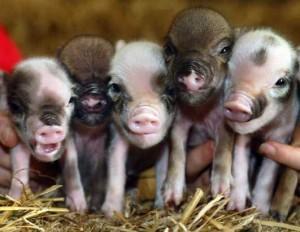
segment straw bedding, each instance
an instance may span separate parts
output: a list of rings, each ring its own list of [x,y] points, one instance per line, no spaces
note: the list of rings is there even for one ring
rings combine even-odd
[[[249,208],[242,212],[232,212],[225,210],[228,200],[220,195],[212,199],[207,198],[201,189],[197,189],[194,193],[189,196],[184,204],[178,210],[152,210],[150,202],[145,202],[138,204],[133,200],[127,195],[124,214],[115,214],[114,219],[107,219],[102,215],[89,214],[81,215],[69,212],[67,208],[57,206],[65,199],[52,197],[58,190],[61,186],[55,185],[42,192],[34,194],[29,189],[25,189],[22,198],[18,201],[12,199],[8,196],[0,196],[0,231],[122,231],[126,232],[141,231],[265,231],[300,231],[300,214],[299,209],[293,212],[289,218],[287,223],[281,223],[273,221],[269,218],[263,217],[253,208]],[[295,203],[299,205],[299,200]]]

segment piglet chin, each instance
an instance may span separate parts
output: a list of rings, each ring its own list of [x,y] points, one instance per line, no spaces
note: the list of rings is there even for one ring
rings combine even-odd
[[[129,133],[129,138],[132,143],[136,146],[142,149],[150,148],[151,147],[157,144],[161,141],[163,137],[163,133],[159,132],[160,133],[142,134],[137,134]]]
[[[37,143],[35,147],[35,156],[38,160],[46,162],[51,162],[59,158],[57,155],[60,150],[62,146],[61,142],[57,143],[53,143],[47,144]]]

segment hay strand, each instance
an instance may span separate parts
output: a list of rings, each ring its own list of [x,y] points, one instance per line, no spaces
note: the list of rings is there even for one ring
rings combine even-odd
[[[255,231],[263,231],[266,227],[268,231],[289,230],[300,231],[300,227],[283,223],[276,222],[260,217],[259,213],[252,207],[241,212],[234,212],[226,210],[228,199],[220,195],[209,201],[201,189],[197,189],[195,193],[184,203],[178,211],[170,210],[151,210],[148,201],[138,205],[135,198],[133,201],[130,197],[126,197],[126,203],[127,211],[126,216],[120,213],[116,213],[113,219],[107,219],[101,214],[96,214],[82,215],[69,212],[66,208],[56,205],[64,200],[62,197],[51,197],[61,186],[55,185],[37,194],[33,194],[29,189],[24,190],[24,194],[20,200],[13,199],[8,196],[0,196],[0,231],[8,232],[17,231],[53,231],[57,232],[64,231],[113,231],[132,232],[143,231],[147,232],[166,231],[202,231],[206,232],[213,231],[218,231],[233,232],[255,228]]]

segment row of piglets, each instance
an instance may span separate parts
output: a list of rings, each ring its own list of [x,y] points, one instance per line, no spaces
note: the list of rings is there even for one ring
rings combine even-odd
[[[27,60],[18,65],[10,77],[5,77],[5,85],[8,107],[11,112],[19,135],[22,142],[11,151],[14,175],[10,193],[12,197],[20,197],[23,184],[28,185],[30,154],[42,161],[53,161],[60,158],[62,166],[67,203],[72,210],[82,212],[86,210],[101,210],[109,217],[116,211],[122,211],[127,173],[133,173],[155,164],[157,188],[155,206],[181,204],[185,183],[185,163],[187,147],[191,137],[197,145],[209,140],[215,140],[215,152],[211,177],[212,194],[224,193],[231,198],[228,208],[241,210],[246,207],[246,198],[250,197],[255,205],[264,212],[268,211],[276,178],[277,165],[269,160],[264,160],[258,175],[254,177],[257,169],[254,155],[249,156],[250,150],[256,152],[254,145],[268,139],[289,143],[298,112],[298,103],[295,96],[297,89],[295,76],[298,64],[295,51],[283,38],[268,30],[245,31],[235,35],[227,21],[219,14],[210,10],[198,8],[183,11],[176,17],[169,30],[163,51],[161,47],[151,42],[118,43],[115,51],[109,42],[93,36],[77,37],[67,42],[59,51],[57,60],[41,58]],[[138,153],[135,161],[138,165],[128,166],[134,153]],[[249,176],[255,180],[253,190],[249,187]],[[277,204],[273,208],[282,213],[281,205]],[[280,199],[284,190],[275,195]],[[150,148],[155,150],[155,154],[147,152]],[[175,116],[176,104],[179,110]]]
[[[14,177],[11,184],[10,195],[15,198],[19,198],[24,186],[28,185],[31,155],[42,162],[52,162],[59,159],[61,164],[67,205],[74,211],[83,212],[87,210],[99,210],[102,205],[102,211],[110,217],[114,212],[122,210],[124,193],[127,173],[138,175],[139,171],[156,164],[158,173],[157,185],[162,186],[164,178],[161,174],[166,172],[167,147],[165,143],[165,139],[174,117],[175,109],[174,93],[171,88],[165,84],[165,77],[167,72],[161,47],[151,42],[134,42],[127,44],[123,42],[118,43],[114,57],[114,50],[110,43],[98,37],[86,36],[79,36],[69,41],[59,50],[57,59],[45,58],[34,58],[26,60],[17,65],[12,74],[4,76],[3,98],[7,100],[7,107],[10,112],[21,142],[11,150],[13,173]],[[158,186],[157,196],[157,202],[163,202]],[[129,152],[136,155],[127,161],[127,156]],[[157,153],[149,155],[148,148]],[[132,159],[135,166],[130,165]],[[129,162],[129,169],[125,167]]]
[[[196,143],[200,144],[212,139],[215,143],[214,156],[211,177],[211,190],[213,195],[222,193],[230,197],[229,209],[243,210],[246,206],[246,201],[248,197],[257,208],[266,214],[269,210],[278,172],[279,165],[268,159],[263,159],[260,166],[256,154],[258,145],[267,140],[272,140],[290,144],[299,109],[297,94],[297,88],[298,62],[296,52],[289,42],[277,34],[268,29],[240,30],[234,31],[221,15],[213,11],[205,9],[189,9],[178,14],[170,28],[166,39],[164,52],[168,70],[167,81],[175,87],[178,98],[178,111],[170,135],[171,144],[167,177],[163,191],[165,204],[181,204],[185,182],[185,163],[187,147],[191,139],[196,138]],[[286,169],[276,193],[272,209],[283,219],[286,215],[297,184],[297,172]],[[287,190],[285,187],[290,178],[294,180]],[[287,199],[281,198],[288,195]]]

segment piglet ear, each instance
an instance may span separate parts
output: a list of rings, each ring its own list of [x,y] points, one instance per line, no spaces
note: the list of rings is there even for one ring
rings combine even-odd
[[[117,41],[115,46],[116,50],[117,51],[124,47],[126,44],[127,43],[123,40],[119,40]]]
[[[295,68],[296,76],[298,83],[299,87],[300,85],[300,46],[299,46],[297,47],[296,48],[296,54],[297,58],[296,56]]]
[[[238,28],[234,28],[234,38],[237,39],[240,37],[244,34],[248,32],[249,30],[250,32],[250,29],[246,27],[236,27]]]

